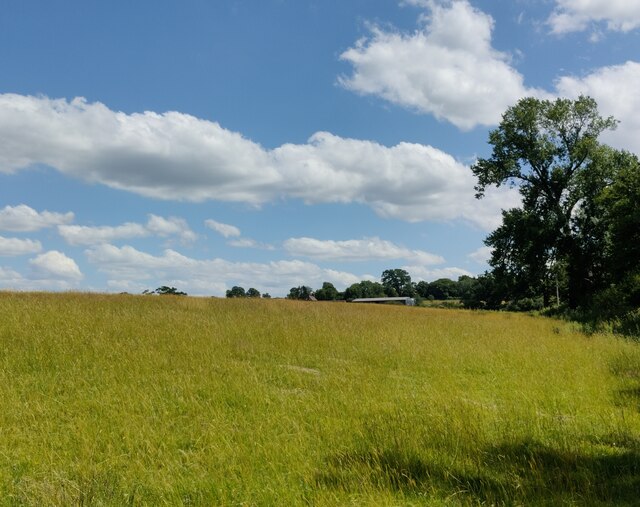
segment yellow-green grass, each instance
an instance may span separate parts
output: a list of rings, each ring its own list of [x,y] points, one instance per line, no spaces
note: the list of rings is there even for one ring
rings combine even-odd
[[[0,505],[439,505],[636,504],[640,498],[640,345],[610,336],[580,334],[567,323],[515,314],[335,303],[171,297],[0,293]]]

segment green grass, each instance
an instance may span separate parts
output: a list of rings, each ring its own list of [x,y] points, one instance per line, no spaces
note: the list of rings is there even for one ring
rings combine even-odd
[[[458,309],[463,309],[463,305],[461,300],[457,299],[437,300],[430,300],[425,298],[421,300],[419,306],[430,308]]]
[[[637,505],[640,494],[640,345],[610,336],[579,334],[567,323],[516,314],[390,306],[263,300],[228,300],[176,297],[26,294],[0,293],[0,505],[606,505]]]

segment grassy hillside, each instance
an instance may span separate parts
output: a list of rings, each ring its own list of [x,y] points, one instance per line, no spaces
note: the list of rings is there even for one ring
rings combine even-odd
[[[523,315],[420,308],[257,300],[227,300],[169,297],[26,294],[0,293],[0,505],[443,505],[572,503],[634,505],[640,492],[640,345],[607,336],[583,336],[562,323]]]

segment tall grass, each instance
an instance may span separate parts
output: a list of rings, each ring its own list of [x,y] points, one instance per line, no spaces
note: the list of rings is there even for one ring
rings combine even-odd
[[[596,504],[637,505],[640,492],[640,346],[608,335],[582,335],[565,323],[517,314],[269,300],[228,300],[168,297],[28,294],[0,293],[0,505],[445,505]]]

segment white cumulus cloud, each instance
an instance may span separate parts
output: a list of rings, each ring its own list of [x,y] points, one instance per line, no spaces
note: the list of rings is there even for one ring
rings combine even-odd
[[[486,264],[491,257],[492,248],[488,246],[484,246],[479,248],[466,256],[477,263],[482,264]]]
[[[31,232],[61,224],[66,224],[72,222],[74,218],[73,212],[61,213],[45,211],[39,212],[24,204],[16,206],[6,206],[0,210],[0,230],[16,232]],[[0,150],[0,160],[2,157],[2,150]],[[0,164],[0,172],[2,172],[2,167]],[[0,140],[0,146],[2,146],[2,140]]]
[[[636,114],[640,107],[640,63],[633,61],[594,69],[584,76],[560,76],[555,83],[555,91],[546,91],[524,87],[521,75],[511,67],[507,56],[491,48],[492,18],[463,0],[441,3],[430,0],[407,0],[405,4],[426,7],[429,14],[422,17],[424,25],[411,34],[374,27],[371,37],[360,41],[341,56],[353,66],[353,75],[340,79],[343,85],[359,93],[376,95],[402,106],[445,119],[463,129],[480,124],[497,125],[504,110],[526,95],[552,99],[559,96],[574,98],[581,94],[595,97],[602,115],[612,115],[621,122],[617,131],[603,135],[603,141],[616,147],[640,153],[640,116]],[[558,12],[568,13],[572,22],[581,23],[585,19],[610,19],[610,27],[622,27],[622,20],[633,23],[640,19],[640,2],[587,0],[559,0]],[[378,211],[388,210],[391,216],[412,215],[415,209],[400,210],[397,202],[389,200],[378,205]],[[484,215],[479,221],[495,221],[495,216]],[[485,209],[495,208],[496,203],[487,203]],[[518,204],[511,201],[504,208]]]
[[[29,277],[23,275],[11,269],[0,266],[0,288],[7,290],[34,291],[35,290],[42,291],[65,290],[69,290],[77,287],[77,280],[73,280],[57,278],[46,278],[46,274],[33,271]]]
[[[556,0],[556,7],[548,20],[553,33],[560,34],[584,30],[594,23],[604,23],[609,30],[626,32],[640,27],[640,3],[636,0]]]
[[[106,242],[110,242],[119,239],[127,239],[146,236],[148,232],[142,224],[132,223],[126,223],[118,226],[94,226],[64,225],[58,226],[58,233],[71,245],[89,245]]]
[[[339,82],[346,88],[361,94],[378,96],[392,103],[446,120],[465,131],[477,125],[493,125],[499,122],[501,113],[520,98],[527,95],[542,96],[545,92],[525,87],[522,75],[510,65],[509,56],[494,49],[491,40],[494,22],[491,16],[474,7],[466,0],[441,4],[433,1],[413,0],[409,4],[427,7],[429,14],[421,17],[422,24],[414,33],[404,33],[373,26],[370,38],[364,38],[341,55],[341,59],[353,65],[353,74],[339,78]]]
[[[424,266],[408,265],[410,266],[402,266],[410,275],[413,281],[421,281],[423,280],[429,282],[442,278],[446,278],[457,281],[458,277],[465,275],[468,276],[473,276],[472,273],[464,269],[456,267],[447,267],[435,269],[430,269]]]
[[[241,235],[241,232],[239,228],[232,225],[219,222],[212,219],[206,219],[205,222],[205,226],[217,232],[221,235],[226,238],[233,237],[237,237]]]
[[[325,281],[329,281],[342,288],[363,279],[351,273],[321,268],[315,264],[298,260],[288,260],[263,263],[241,262],[233,262],[218,258],[203,260],[190,258],[168,248],[161,256],[152,255],[129,246],[117,247],[107,243],[90,248],[86,253],[89,261],[110,277],[109,287],[140,286],[143,282],[152,288],[161,285],[172,285],[193,294],[205,294],[224,295],[224,289],[236,285],[256,288],[262,292],[269,292],[275,295],[286,295],[292,286],[307,285],[318,287]]]
[[[502,205],[517,201],[517,191],[507,189],[496,190],[496,199],[475,200],[473,188],[475,181],[468,167],[438,149],[423,144],[401,143],[390,148],[371,141],[347,139],[325,132],[315,133],[306,144],[285,144],[270,151],[236,133],[222,128],[219,124],[177,112],[126,114],[112,111],[102,104],[76,99],[69,101],[4,93],[0,98],[0,172],[13,172],[37,163],[47,164],[67,175],[156,198],[195,201],[212,200],[242,202],[255,205],[284,198],[300,199],[310,204],[335,202],[367,204],[380,215],[413,221],[424,220],[466,220],[489,230],[499,218]]]
[[[24,288],[26,279],[19,273],[11,269],[0,266],[0,287],[4,289],[12,289],[16,290]]]
[[[250,238],[239,238],[228,241],[228,245],[239,248],[250,248],[266,250],[275,250],[275,247],[272,245],[260,242]]]
[[[196,235],[190,228],[184,219],[174,217],[166,218],[151,214],[146,224],[129,222],[116,226],[94,226],[64,225],[58,226],[58,232],[69,245],[91,245],[112,242],[118,240],[145,237],[152,235],[162,237],[177,236],[185,242],[190,242],[196,240]]]
[[[39,255],[35,258],[29,261],[35,276],[32,278],[42,278],[46,279],[50,278],[68,280],[79,280],[84,277],[75,261],[67,256],[63,253],[56,250],[53,250]]]
[[[176,236],[185,242],[192,242],[196,240],[197,236],[190,228],[186,221],[182,218],[174,217],[165,218],[157,215],[150,214],[146,227],[149,232],[160,237]]]
[[[40,252],[42,250],[42,246],[40,242],[35,240],[15,238],[7,238],[0,236],[0,256],[16,256]]]
[[[605,133],[602,138],[604,142],[621,149],[625,149],[640,154],[640,100],[640,62],[628,61],[623,64],[603,67],[583,76],[567,76],[559,79],[556,85],[559,94],[572,98],[582,95],[589,95],[597,101],[601,114],[614,116],[620,123],[615,131]]]
[[[339,241],[331,240],[322,240],[307,237],[291,238],[285,241],[283,245],[285,250],[292,256],[301,256],[323,261],[360,261],[406,259],[422,265],[438,264],[445,261],[442,257],[425,251],[408,249],[377,237]]]
[[[526,87],[520,74],[511,66],[508,56],[493,49],[491,43],[493,18],[473,6],[466,0],[439,3],[432,0],[408,0],[405,4],[427,7],[428,15],[422,16],[423,24],[415,32],[407,33],[374,27],[371,35],[343,53],[342,58],[353,66],[352,74],[339,80],[345,87],[361,94],[374,95],[407,108],[446,120],[464,130],[479,125],[497,125],[504,111],[525,96],[552,99],[559,96],[575,98],[580,94],[590,95],[598,101],[602,114],[615,116],[621,123],[616,132],[604,136],[602,140],[620,148],[640,153],[640,116],[636,114],[640,107],[640,63],[633,61],[594,69],[584,76],[560,76],[555,83],[555,89],[543,90]],[[573,23],[580,26],[590,20],[606,20],[612,30],[640,26],[640,2],[621,0],[558,0],[556,21],[562,18],[566,24]],[[401,214],[396,202],[386,201],[378,209],[390,209],[392,215]]]

